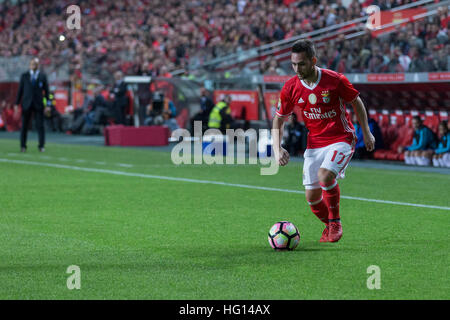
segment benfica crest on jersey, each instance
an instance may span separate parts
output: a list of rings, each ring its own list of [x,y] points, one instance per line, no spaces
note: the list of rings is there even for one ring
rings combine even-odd
[[[329,96],[330,94],[328,90],[324,90],[326,91],[322,91],[321,96],[322,94],[322,98],[324,103],[328,103],[330,102],[330,98]]]

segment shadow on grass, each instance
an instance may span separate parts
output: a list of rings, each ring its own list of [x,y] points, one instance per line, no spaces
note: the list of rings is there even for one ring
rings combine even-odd
[[[57,263],[42,260],[35,263],[27,262],[20,264],[6,264],[0,265],[0,273],[5,272],[19,273],[24,272],[61,272],[63,277],[68,266],[74,264],[79,265],[82,271],[95,272],[99,271],[104,272],[111,270],[122,272],[153,272],[151,273],[206,271],[230,270],[241,267],[248,268],[256,268],[278,266],[282,263],[296,263],[308,261],[315,259],[319,256],[335,255],[337,253],[353,251],[361,251],[355,248],[349,248],[339,244],[325,243],[319,243],[315,241],[302,242],[294,251],[275,251],[267,245],[260,245],[220,247],[190,246],[174,248],[155,247],[144,249],[135,249],[115,251],[106,251],[74,257],[64,256]]]

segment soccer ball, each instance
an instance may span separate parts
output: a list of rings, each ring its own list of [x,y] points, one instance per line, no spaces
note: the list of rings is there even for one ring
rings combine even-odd
[[[268,235],[268,239],[269,243],[273,249],[278,250],[294,250],[298,245],[300,240],[300,236],[299,232],[297,228],[293,223],[286,221],[280,221],[273,225],[269,231]]]

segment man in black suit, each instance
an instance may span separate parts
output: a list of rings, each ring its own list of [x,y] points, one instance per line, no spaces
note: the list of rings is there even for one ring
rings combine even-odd
[[[16,102],[16,106],[18,106],[22,99],[22,111],[21,144],[21,152],[26,152],[27,132],[33,112],[35,115],[35,120],[39,143],[38,148],[40,152],[44,152],[45,137],[44,126],[44,111],[49,112],[49,106],[44,106],[43,98],[46,97],[47,104],[51,103],[49,96],[49,89],[46,75],[38,70],[39,62],[39,58],[33,58],[30,62],[30,70],[22,74],[21,77]]]
[[[114,86],[110,92],[110,96],[113,100],[113,110],[115,114],[115,120],[116,124],[125,124],[125,118],[126,108],[128,104],[127,85],[123,79],[123,74],[121,71],[117,71],[114,75],[115,81]]]

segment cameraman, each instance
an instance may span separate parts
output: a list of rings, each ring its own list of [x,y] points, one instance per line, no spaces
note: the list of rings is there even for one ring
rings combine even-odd
[[[151,125],[162,125],[164,121],[163,115],[164,103],[164,94],[160,92],[154,92],[153,94],[151,103],[147,106],[146,111],[146,117],[144,121],[144,125],[150,126]]]
[[[146,113],[147,117],[144,122],[144,125],[164,125],[168,126],[171,131],[178,129],[178,125],[176,121],[176,115],[177,111],[175,106],[171,100],[164,96],[164,94],[159,92],[154,92],[152,102],[147,107]]]

